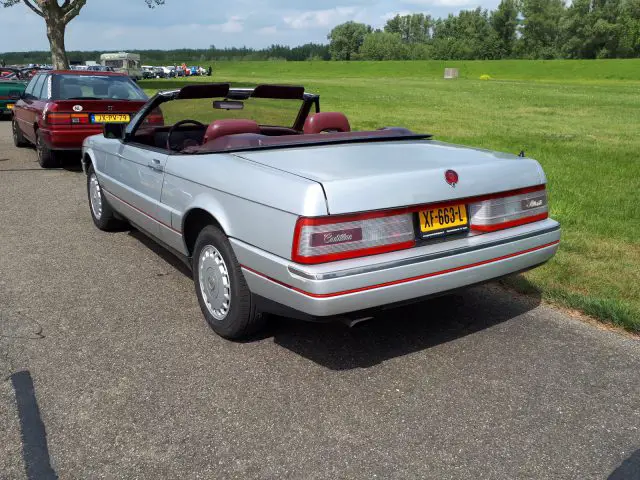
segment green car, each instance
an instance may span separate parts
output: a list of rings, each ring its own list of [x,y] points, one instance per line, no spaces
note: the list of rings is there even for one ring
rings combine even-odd
[[[17,101],[25,90],[27,81],[23,80],[20,70],[8,68],[0,68],[0,116],[7,115],[11,115],[16,101]]]

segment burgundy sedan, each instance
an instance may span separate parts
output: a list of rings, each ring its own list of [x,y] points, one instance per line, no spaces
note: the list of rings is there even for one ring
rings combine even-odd
[[[58,166],[56,152],[67,150],[80,152],[85,138],[102,132],[104,123],[129,123],[132,117],[147,101],[147,96],[128,76],[109,72],[77,71],[42,71],[32,78],[19,101],[15,105],[12,124],[14,143],[19,147],[35,145],[40,165],[45,168]]]

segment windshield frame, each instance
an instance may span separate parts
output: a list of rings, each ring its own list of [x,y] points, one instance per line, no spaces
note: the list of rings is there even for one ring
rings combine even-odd
[[[260,85],[254,88],[229,88],[229,84],[193,84],[179,90],[161,91],[152,97],[145,106],[140,109],[125,129],[124,142],[134,138],[137,131],[143,124],[146,117],[163,104],[171,101],[183,99],[198,99],[211,102],[215,99],[226,98],[230,100],[245,100],[251,98],[264,98],[301,100],[302,103],[292,126],[282,125],[278,127],[291,128],[297,131],[302,132],[305,121],[313,108],[317,114],[320,110],[319,95],[306,92],[302,87],[294,87],[270,85]],[[260,95],[260,97],[254,96],[254,92],[259,92],[269,90],[273,94]],[[296,89],[294,96],[287,96],[288,89]]]

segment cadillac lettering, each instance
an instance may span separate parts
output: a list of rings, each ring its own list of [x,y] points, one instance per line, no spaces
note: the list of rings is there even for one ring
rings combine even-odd
[[[254,88],[232,88],[227,83],[191,85],[157,94],[137,113],[123,120],[117,113],[99,113],[104,133],[86,138],[83,148],[83,168],[86,174],[89,212],[97,228],[107,231],[132,225],[165,247],[190,267],[201,312],[212,329],[225,338],[238,339],[259,330],[271,313],[307,320],[354,319],[372,316],[378,308],[413,302],[530,269],[549,261],[559,249],[560,225],[549,217],[546,174],[534,159],[445,143],[404,128],[388,127],[365,131],[352,131],[348,117],[340,112],[321,112],[319,97],[297,86],[261,85]]]

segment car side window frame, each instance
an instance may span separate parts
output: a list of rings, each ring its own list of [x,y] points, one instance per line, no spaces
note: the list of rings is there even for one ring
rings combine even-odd
[[[36,84],[38,80],[39,75],[35,75],[28,84],[23,94],[25,99],[33,99],[33,92]]]
[[[42,88],[43,82],[44,84],[45,75],[41,74],[37,76],[37,80],[34,86],[31,96],[32,99],[36,100],[40,99],[40,95]]]
[[[44,81],[37,97],[42,100],[48,100],[49,98],[49,88],[50,76],[48,75],[43,75],[44,77]]]

